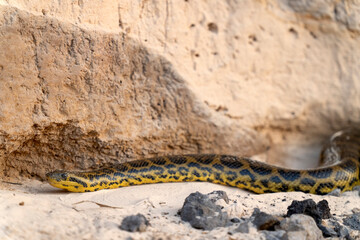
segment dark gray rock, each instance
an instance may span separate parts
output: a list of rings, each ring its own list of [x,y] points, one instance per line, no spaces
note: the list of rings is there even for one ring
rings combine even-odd
[[[255,208],[252,215],[247,219],[243,220],[236,229],[233,230],[233,232],[249,233],[250,231],[254,232],[258,230],[263,231],[265,235],[266,239],[276,239],[276,236],[279,236],[283,234],[281,233],[275,233],[275,227],[280,224],[281,217],[274,216],[261,211],[257,208]],[[274,233],[265,233],[269,231],[274,231]]]
[[[251,228],[253,228],[254,232],[256,229],[252,223],[248,221],[240,223],[238,227],[232,231],[234,232],[249,233]]]
[[[338,237],[342,239],[351,239],[350,234],[350,232],[348,228],[344,226],[339,224],[337,228],[333,229],[338,233]]]
[[[221,212],[221,206],[215,204],[213,200],[207,195],[202,194],[197,192],[191,194],[186,198],[183,206],[180,211],[180,215],[182,220],[190,223],[192,227],[199,229],[211,230],[217,227],[223,227],[227,224],[228,220],[228,216],[226,212]]]
[[[327,194],[327,195],[331,196],[335,196],[339,197],[341,194],[341,190],[337,188],[337,189],[334,190]]]
[[[320,230],[321,230],[324,237],[338,237],[338,233],[333,229],[329,227],[327,227],[323,225],[317,225]]]
[[[266,240],[275,240],[284,239],[285,235],[286,237],[286,232],[282,230],[274,231],[265,231],[267,230],[260,232],[264,235],[265,239]]]
[[[266,230],[273,231],[275,230],[275,226],[280,224],[280,221],[278,217],[268,214],[264,212],[258,211],[255,209],[252,215],[253,219],[252,223],[253,223],[258,230]]]
[[[341,239],[353,239],[350,236],[350,232],[348,228],[345,226],[341,224],[335,219],[331,219],[328,223],[332,228],[336,235],[332,235],[332,237],[339,237]]]
[[[356,230],[360,230],[360,213],[353,213],[353,214],[349,216],[344,219],[343,220],[344,225],[345,225],[351,228],[352,229]]]
[[[330,209],[328,205],[328,202],[325,200],[323,200],[319,202],[318,201],[317,206],[316,204],[318,210],[320,214],[320,217],[323,219],[329,219],[331,216]]]
[[[148,220],[146,219],[144,215],[140,214],[136,214],[138,215],[133,215],[125,217],[122,222],[120,226],[120,229],[131,232],[144,232],[149,225],[150,225]]]
[[[360,185],[358,186],[353,187],[353,191],[355,191],[359,192],[359,196],[360,194]]]

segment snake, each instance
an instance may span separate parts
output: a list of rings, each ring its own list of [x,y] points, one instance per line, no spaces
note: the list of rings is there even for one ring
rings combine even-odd
[[[360,185],[360,130],[348,129],[334,133],[324,146],[320,155],[320,164],[317,168],[305,169],[290,169],[268,164],[248,158],[229,155],[203,154],[175,155],[141,159],[112,165],[94,170],[82,171],[55,170],[46,174],[46,179],[50,185],[72,192],[89,192],[143,184],[173,182],[187,182],[194,181],[209,182],[238,188],[261,194],[265,193],[299,191],[313,194],[324,195],[338,189],[342,192],[351,190],[356,186]]]

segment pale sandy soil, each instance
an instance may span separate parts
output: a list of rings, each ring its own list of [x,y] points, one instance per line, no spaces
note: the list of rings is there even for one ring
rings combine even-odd
[[[257,195],[238,189],[207,183],[170,183],[136,186],[110,190],[106,190],[90,193],[71,193],[57,190],[46,183],[32,180],[19,185],[0,183],[0,239],[99,239],[263,239],[262,233],[252,232],[248,234],[237,233],[229,236],[228,232],[236,228],[236,224],[230,227],[218,228],[211,231],[206,231],[194,229],[187,223],[182,222],[177,214],[187,196],[193,192],[209,193],[215,190],[224,190],[231,200],[226,210],[234,217],[249,217],[255,206],[265,212],[277,215],[284,215],[292,200],[301,200],[312,198],[316,202],[325,199],[329,202],[331,213],[337,216],[351,214],[352,210],[359,207],[359,197],[354,192],[350,192],[340,197],[330,196],[317,196],[298,192],[290,193],[281,193]],[[149,220],[151,225],[144,233],[131,233],[118,229],[124,216],[141,213]]]

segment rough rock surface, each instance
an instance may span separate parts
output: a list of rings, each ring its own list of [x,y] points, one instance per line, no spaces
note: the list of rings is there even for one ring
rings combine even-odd
[[[182,220],[190,223],[192,227],[199,229],[211,230],[217,227],[224,227],[228,222],[228,213],[221,210],[221,206],[215,204],[216,199],[212,199],[211,196],[215,194],[213,193],[206,195],[196,192],[191,194],[186,198],[183,206],[180,211],[180,215]]]
[[[348,226],[352,229],[356,230],[360,230],[360,213],[353,213],[353,214],[347,217],[343,220],[343,223],[347,226]]]
[[[321,201],[316,204],[314,200],[310,199],[305,199],[307,200],[299,201],[293,201],[289,207],[286,216],[289,217],[293,215],[294,214],[304,214],[309,216],[312,217],[319,228],[322,231],[323,235],[328,237],[331,236],[337,236],[337,233],[331,229],[326,227],[322,225],[322,219],[329,219],[331,216],[330,209],[326,200]]]
[[[324,232],[323,233],[323,236],[332,237],[338,237],[341,239],[353,239],[350,235],[351,230],[349,230],[349,228],[340,223],[338,220],[334,219],[330,219],[330,220],[328,223],[328,227],[320,229]],[[322,230],[326,230],[324,231]]]
[[[126,161],[133,158],[166,154],[209,152],[248,155],[269,150],[264,158],[278,163],[280,157],[292,156],[299,157],[296,166],[314,166],[321,140],[335,129],[358,123],[360,116],[360,81],[360,51],[358,47],[360,26],[358,1],[303,1],[281,0],[259,1],[143,1],[137,4],[130,0],[97,2],[89,1],[38,1],[0,0],[0,175],[14,177],[22,176],[43,178],[46,171],[56,168],[84,168],[109,162]],[[311,149],[298,152],[293,148],[283,149],[290,140],[298,146]]]
[[[299,201],[293,201],[289,207],[286,216],[288,217],[294,214],[305,214],[310,216],[314,218],[314,219],[317,224],[321,223],[322,218],[323,219],[327,219],[331,217],[330,209],[326,200],[323,200],[316,204],[314,200],[310,199],[305,199],[307,200]]]
[[[215,152],[235,153],[250,154],[262,148],[262,141],[253,130],[240,127],[237,122],[229,123],[212,118],[211,113],[198,102],[194,94],[187,88],[184,80],[168,60],[148,51],[145,47],[123,34],[93,31],[51,17],[35,15],[17,8],[0,5],[0,33],[2,37],[0,41],[1,83],[0,92],[0,171],[6,176],[32,176],[43,177],[46,171],[57,168],[88,168],[102,163],[124,161],[134,157],[182,153]]]
[[[44,176],[45,171],[56,168],[84,168],[108,162],[124,161],[127,157],[146,156],[157,154],[195,153],[200,152],[232,152],[236,148],[249,155],[262,141],[251,137],[255,132],[251,130],[242,130],[236,123],[228,125],[210,120],[211,115],[200,107],[194,96],[187,88],[183,79],[166,59],[151,53],[144,47],[123,35],[97,31],[91,31],[51,18],[33,15],[15,8],[0,6],[1,16],[1,53],[0,57],[2,61],[0,106],[0,142],[0,171],[9,176],[16,176],[19,172],[24,176]],[[7,42],[13,43],[12,50],[8,50]],[[233,134],[234,129],[238,129],[238,135]],[[244,135],[248,137],[239,138]]]

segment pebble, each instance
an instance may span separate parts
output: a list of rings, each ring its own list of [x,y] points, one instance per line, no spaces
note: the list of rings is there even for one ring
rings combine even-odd
[[[211,230],[217,227],[224,227],[228,222],[228,213],[221,211],[221,206],[215,204],[214,197],[210,198],[209,195],[212,196],[217,194],[213,192],[207,195],[202,194],[198,192],[190,194],[185,200],[183,207],[180,211],[180,215],[182,220],[190,223],[191,226],[198,229]],[[219,190],[215,192],[220,192]],[[225,192],[226,198],[227,196]]]
[[[354,213],[360,213],[360,208],[353,208],[352,211]]]
[[[332,196],[336,196],[339,197],[341,194],[341,190],[337,188],[338,189],[335,189],[326,195]]]
[[[360,195],[360,185],[358,186],[353,187],[353,191],[358,192],[359,197]]]
[[[144,232],[149,225],[150,225],[148,220],[146,219],[144,215],[140,214],[136,214],[138,215],[133,215],[125,217],[122,222],[120,226],[120,229],[131,232]]]
[[[240,219],[238,218],[233,218],[229,220],[233,223],[239,223],[240,221]]]

